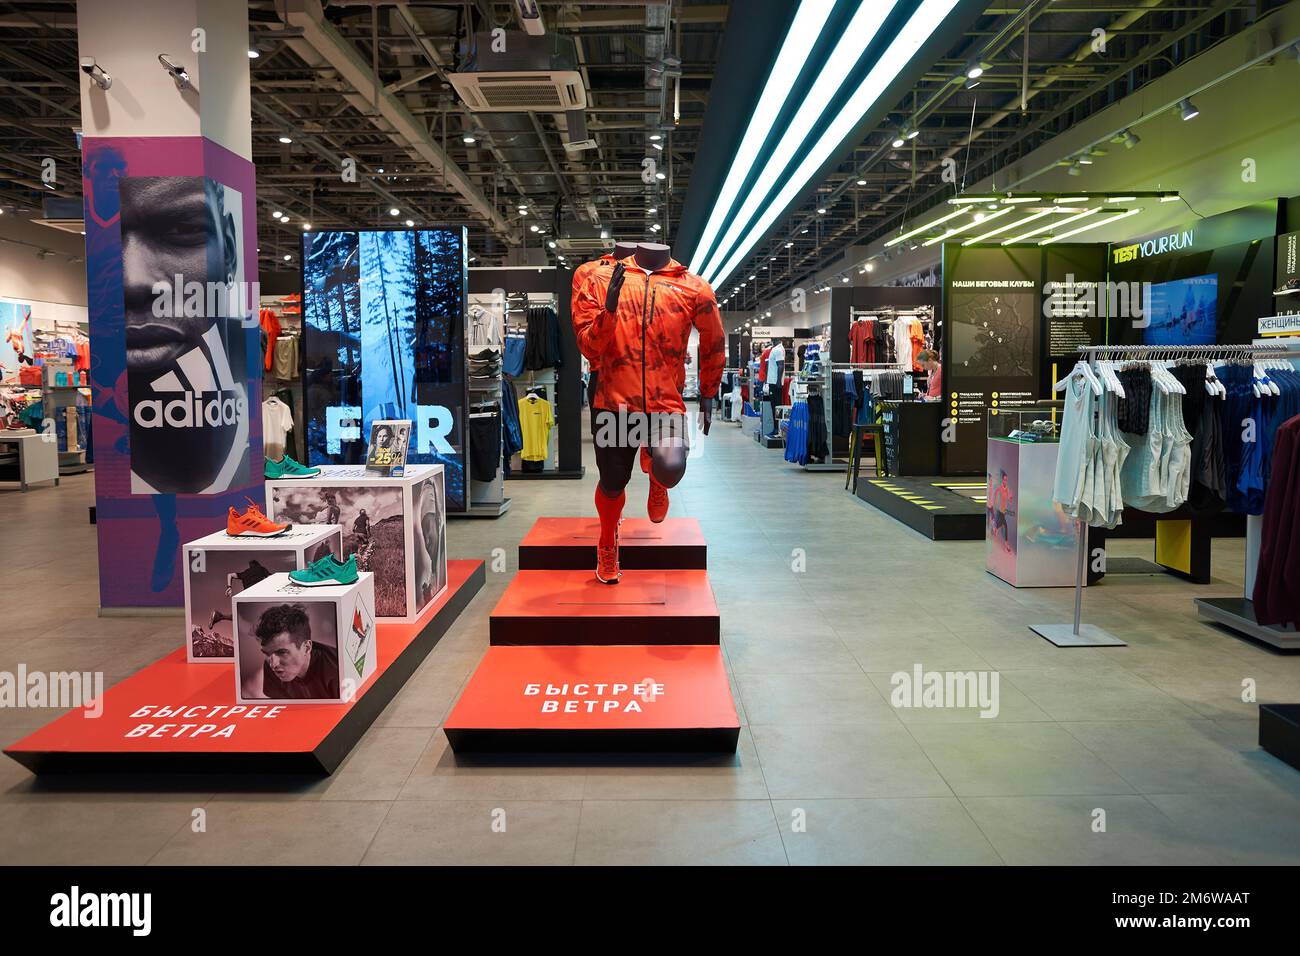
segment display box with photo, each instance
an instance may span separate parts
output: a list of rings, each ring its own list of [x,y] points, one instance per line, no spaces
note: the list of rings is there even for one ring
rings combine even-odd
[[[342,557],[343,534],[340,525],[310,524],[292,527],[281,535],[265,538],[231,537],[223,530],[192,541],[183,546],[186,644],[188,660],[192,662],[229,663],[234,657],[233,596],[275,574],[304,568],[327,554]]]
[[[234,597],[236,694],[240,703],[336,703],[350,701],[376,667],[375,575],[364,571],[355,583],[305,587],[295,583],[285,574],[275,574]]]
[[[402,477],[377,476],[358,465],[326,465],[318,478],[267,481],[266,498],[271,520],[292,522],[297,526],[319,523],[343,525],[343,560],[356,553],[358,569],[375,573],[376,615],[381,619],[414,621],[447,586],[446,521],[444,470],[442,465],[408,465]]]

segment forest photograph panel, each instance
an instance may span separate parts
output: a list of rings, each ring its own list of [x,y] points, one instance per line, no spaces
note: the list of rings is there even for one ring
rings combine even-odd
[[[309,464],[363,464],[371,422],[386,419],[411,419],[416,425],[407,462],[444,464],[449,510],[464,510],[463,430],[465,371],[463,320],[466,282],[464,229],[433,230],[329,231],[306,233],[303,238],[303,297],[305,377]],[[428,426],[433,419],[451,422],[451,432],[443,437]]]

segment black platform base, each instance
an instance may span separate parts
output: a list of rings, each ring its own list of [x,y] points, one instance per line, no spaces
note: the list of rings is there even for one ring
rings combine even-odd
[[[1300,704],[1266,704],[1260,706],[1259,743],[1264,750],[1300,771]]]
[[[984,504],[934,484],[963,482],[961,478],[944,478],[936,476],[921,478],[859,478],[856,497],[933,540],[983,540],[985,536],[986,513]]]
[[[738,743],[739,729],[734,727],[678,729],[636,730],[620,729],[576,731],[445,729],[451,749],[458,754],[490,753],[494,754],[583,753],[600,753],[619,754],[638,753],[668,755],[675,754],[734,754]]]

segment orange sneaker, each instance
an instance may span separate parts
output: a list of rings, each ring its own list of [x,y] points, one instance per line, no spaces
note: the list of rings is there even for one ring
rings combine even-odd
[[[228,511],[227,535],[233,537],[273,537],[284,533],[291,528],[292,524],[270,521],[256,504],[250,501],[247,509],[242,515],[237,513],[232,506]]]
[[[669,496],[668,489],[657,481],[651,475],[647,506],[648,518],[654,523],[661,523],[665,518],[669,509]]]
[[[597,550],[597,560],[596,579],[602,583],[612,585],[617,584],[622,576],[619,567],[619,541],[622,519],[620,519],[615,534],[615,544],[611,547],[601,547],[598,543]]]

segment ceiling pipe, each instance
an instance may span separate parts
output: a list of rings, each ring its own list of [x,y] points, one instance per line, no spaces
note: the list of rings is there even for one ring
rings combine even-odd
[[[466,207],[486,220],[497,234],[508,243],[518,245],[522,234],[508,223],[488,199],[432,137],[427,129],[390,91],[375,88],[373,71],[334,27],[326,22],[320,0],[287,0],[283,14],[286,24],[302,30],[302,40],[285,42],[308,45],[357,91],[373,90],[373,102],[361,95],[378,116],[365,111],[376,122],[380,117],[393,127],[385,133],[396,132],[423,159],[442,171],[448,187],[461,196]]]

